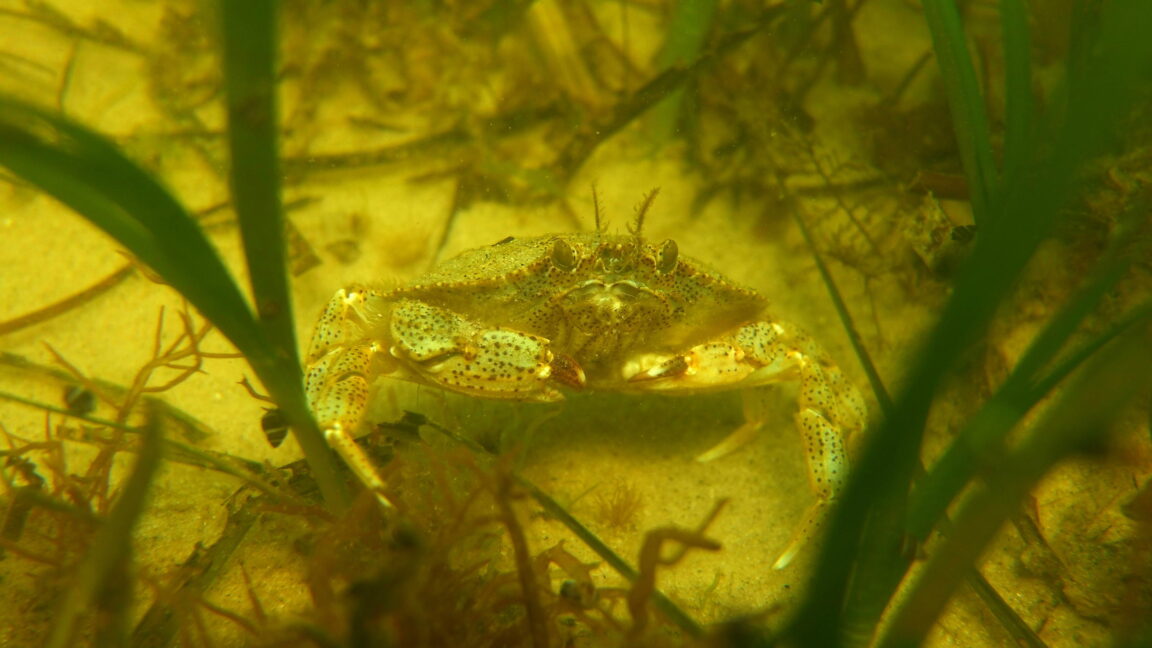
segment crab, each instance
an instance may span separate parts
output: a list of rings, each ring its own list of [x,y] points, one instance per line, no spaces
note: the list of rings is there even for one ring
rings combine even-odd
[[[836,500],[847,478],[849,446],[863,427],[867,412],[860,394],[817,343],[795,326],[769,317],[767,300],[752,290],[738,286],[704,264],[680,254],[674,240],[651,245],[639,233],[655,191],[637,209],[638,217],[628,236],[602,233],[597,204],[595,232],[505,239],[494,244],[464,252],[403,287],[387,291],[357,285],[336,291],[317,323],[307,358],[306,394],[329,443],[385,508],[391,508],[383,481],[351,435],[361,426],[373,381],[386,375],[480,398],[545,402],[559,401],[573,391],[681,394],[744,390],[745,422],[717,445],[696,458],[707,462],[728,454],[752,438],[764,423],[763,387],[783,381],[799,382],[796,422],[803,438],[809,479],[815,498],[774,567],[783,568],[820,526],[827,508]]]

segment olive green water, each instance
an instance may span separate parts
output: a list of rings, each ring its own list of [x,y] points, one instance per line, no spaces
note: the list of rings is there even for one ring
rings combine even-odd
[[[644,193],[661,188],[643,229],[649,240],[675,239],[681,250],[768,297],[777,317],[808,329],[867,395],[867,384],[792,213],[808,221],[881,377],[895,390],[915,346],[949,291],[944,257],[965,253],[951,230],[971,223],[967,204],[936,184],[939,201],[907,187],[918,172],[960,173],[932,64],[897,89],[931,47],[918,10],[907,2],[875,0],[850,17],[853,40],[837,40],[798,3],[790,19],[771,11],[760,17],[772,24],[747,38],[709,41],[721,54],[686,93],[698,121],[668,130],[664,105],[621,123],[614,117],[657,72],[669,19],[666,3],[536,3],[529,9],[398,7],[347,2],[284,4],[282,102],[288,214],[302,241],[293,285],[302,346],[332,292],[353,283],[395,287],[464,249],[522,236],[594,229],[591,185],[596,185],[608,231],[625,232]],[[634,565],[649,530],[698,527],[720,499],[729,502],[703,534],[721,544],[719,551],[696,550],[658,572],[657,587],[706,627],[749,615],[769,629],[781,625],[802,593],[816,553],[810,547],[786,570],[770,569],[812,497],[792,416],[795,388],[782,387],[764,431],[747,448],[708,464],[692,460],[742,422],[739,394],[684,397],[580,395],[556,405],[492,403],[382,379],[372,418],[386,423],[411,410],[505,455],[503,463],[547,492]],[[195,1],[25,4],[3,0],[0,33],[20,34],[0,44],[0,88],[54,108],[112,137],[198,213],[235,275],[244,276],[238,236],[228,211],[213,16]],[[347,646],[346,587],[397,566],[373,561],[373,541],[281,502],[252,506],[259,517],[203,589],[179,584],[197,547],[215,544],[246,497],[236,477],[175,460],[165,463],[135,537],[130,622],[135,626],[158,597],[177,615],[172,646],[313,646],[302,626]],[[1133,576],[1151,533],[1129,504],[1152,471],[1146,407],[1121,414],[1114,441],[1096,456],[1060,464],[985,558],[983,574],[1021,619],[1050,646],[1100,645],[1148,594],[1147,575]],[[4,470],[10,484],[0,502],[10,510],[31,471],[47,480],[22,529],[6,528],[0,571],[0,646],[42,646],[91,533],[84,514],[53,511],[46,500],[103,512],[108,504],[53,487],[90,471],[101,430],[33,407],[0,400],[1,448],[48,442]],[[161,347],[178,338],[180,295],[131,268],[123,280],[83,304],[0,336],[0,391],[62,408],[66,382],[18,362],[62,368],[50,347],[88,379],[129,386],[150,358],[162,308]],[[65,208],[0,176],[0,326],[81,292],[132,264],[107,238]],[[1039,326],[1068,292],[1102,228],[1098,220],[1044,247],[1018,296],[933,411],[924,457],[929,462],[1020,355]],[[202,434],[169,431],[180,442],[276,468],[301,459],[293,440],[274,450],[259,429],[263,408],[237,381],[252,374],[241,359],[205,357],[199,371],[159,397],[202,422]],[[688,645],[684,632],[659,619],[638,635],[624,599],[629,584],[605,564],[590,570],[600,607],[574,612],[555,602],[561,583],[576,576],[553,563],[537,575],[550,645]],[[495,473],[426,426],[417,438],[400,432],[393,477],[425,508],[413,515],[427,528],[439,513],[464,516],[458,497],[490,487]],[[431,543],[425,550],[493,588],[483,601],[517,597],[515,553],[505,528],[487,518],[459,530],[461,549]],[[969,589],[961,589],[930,638],[932,646],[1008,645],[1009,635]],[[603,562],[565,527],[519,491],[508,498],[534,558],[557,546],[585,563]],[[404,623],[446,624],[397,604],[380,632],[419,645],[440,645]],[[1115,187],[1093,188],[1097,210],[1147,176],[1135,153],[1115,163],[1123,171]],[[716,34],[735,34],[762,3],[736,3],[718,10]],[[113,494],[133,455],[120,451],[108,471]],[[228,342],[212,332],[199,344],[203,352],[229,353]],[[1141,275],[1115,297],[1128,304],[1149,285]],[[493,642],[478,619],[463,646]],[[577,165],[557,162],[577,150],[579,136],[591,143]],[[507,606],[503,629],[524,623],[522,608]],[[507,631],[506,645],[532,645],[531,633]],[[462,595],[456,613],[465,619],[481,605]],[[149,385],[162,385],[180,370],[159,369]],[[977,39],[990,26],[978,10],[972,18]],[[328,601],[317,583],[328,578],[338,596]],[[376,519],[361,509],[348,526]],[[438,527],[428,537],[454,538]]]

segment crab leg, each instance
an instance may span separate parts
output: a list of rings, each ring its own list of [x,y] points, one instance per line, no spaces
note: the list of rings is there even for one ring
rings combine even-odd
[[[628,383],[654,391],[706,391],[724,388],[749,387],[745,394],[745,423],[717,445],[697,457],[698,461],[710,461],[728,454],[753,438],[764,422],[761,386],[788,380],[799,381],[798,405],[794,420],[803,437],[810,485],[816,497],[786,548],[774,565],[778,570],[788,565],[798,551],[821,528],[826,509],[837,499],[847,479],[849,445],[864,426],[866,411],[861,395],[812,339],[795,327],[780,323],[756,322],[741,327],[733,334],[692,348],[680,355],[642,357],[626,370]]]
[[[390,509],[394,506],[385,494],[386,485],[363,450],[351,435],[358,427],[368,403],[370,384],[383,349],[365,333],[381,319],[378,310],[373,307],[380,294],[366,289],[351,288],[338,291],[328,304],[314,332],[307,361],[305,385],[308,402],[329,444],[341,457],[361,482],[370,489],[384,508]]]

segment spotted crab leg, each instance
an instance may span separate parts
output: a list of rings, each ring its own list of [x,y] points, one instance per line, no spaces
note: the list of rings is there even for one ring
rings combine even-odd
[[[369,334],[383,318],[379,306],[382,294],[369,289],[353,287],[339,290],[328,303],[314,331],[306,361],[305,388],[307,399],[327,442],[341,457],[365,487],[369,488],[385,510],[394,506],[385,494],[386,484],[351,434],[358,428],[368,404],[371,383],[385,355],[381,344]]]
[[[838,497],[847,479],[849,446],[865,424],[866,410],[862,397],[820,347],[808,336],[795,327],[776,322],[755,322],[742,327],[733,334],[694,347],[682,354],[669,357],[650,356],[638,359],[628,378],[629,383],[653,391],[706,391],[725,388],[745,387],[745,423],[717,445],[697,457],[698,461],[710,461],[728,454],[754,437],[765,421],[761,386],[782,381],[799,382],[798,403],[795,419],[803,439],[810,485],[816,497],[786,548],[774,564],[778,570],[787,566],[802,546],[819,531],[828,508]]]

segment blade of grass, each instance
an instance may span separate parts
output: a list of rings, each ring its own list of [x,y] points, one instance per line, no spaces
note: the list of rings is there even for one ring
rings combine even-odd
[[[1036,337],[1000,388],[964,427],[949,448],[922,480],[914,494],[908,521],[908,532],[919,541],[924,541],[943,515],[951,502],[983,466],[997,459],[1005,437],[1041,399],[1048,395],[1056,385],[1051,379],[1040,381],[1038,373],[1057,356],[1082,322],[1124,276],[1136,257],[1131,252],[1130,245],[1139,241],[1145,204],[1128,211],[1121,223],[1121,232],[1078,293],[1069,300]],[[1075,367],[1065,364],[1058,376],[1060,380]],[[1116,335],[1115,330],[1101,336],[1107,340]]]
[[[1034,112],[1032,94],[1032,77],[1030,53],[1030,40],[1027,11],[1022,0],[1000,0],[1000,11],[1003,49],[1005,62],[1005,126],[1002,167],[1002,176],[1004,184],[1012,184],[1026,168],[1029,143]]]
[[[1018,648],[1049,648],[1033,629],[1018,615],[1012,607],[984,577],[976,566],[971,566],[966,569],[965,580],[973,592],[981,599],[996,618],[1000,624],[1009,634]]]
[[[676,67],[683,68],[699,58],[715,15],[717,0],[679,0],[674,3],[671,17],[665,35],[665,40],[656,60],[658,69],[665,70]],[[674,91],[655,106],[649,115],[650,135],[654,148],[659,149],[675,135],[685,99],[685,91],[683,87]]]
[[[907,388],[899,395],[892,415],[874,431],[829,524],[825,542],[809,593],[786,633],[800,645],[837,646],[843,637],[845,619],[856,618],[856,613],[843,607],[853,599],[849,587],[871,587],[875,584],[852,582],[852,575],[861,557],[861,547],[889,545],[881,539],[862,539],[871,511],[899,500],[908,489],[916,469],[924,424],[937,387],[963,353],[981,338],[996,309],[1039,244],[1057,223],[1061,208],[1075,185],[1081,164],[1103,149],[1150,53],[1148,39],[1139,35],[1137,26],[1152,24],[1152,3],[1115,3],[1106,6],[1107,25],[1101,29],[1091,63],[1096,74],[1083,75],[1068,98],[1061,122],[1047,124],[1047,157],[1031,156],[1033,172],[1024,182],[1006,188],[996,199],[1004,202],[996,212],[1011,216],[982,231],[969,260],[958,275],[954,291],[909,374]],[[868,594],[887,602],[894,590],[886,587]],[[885,583],[899,583],[900,578],[883,578]]]
[[[93,539],[88,552],[77,570],[75,580],[69,588],[55,618],[51,633],[45,646],[49,648],[62,648],[72,645],[80,619],[94,607],[113,612],[112,627],[97,628],[96,636],[107,640],[101,645],[126,645],[128,593],[131,589],[129,570],[131,558],[131,533],[144,508],[153,478],[160,464],[163,439],[164,408],[158,401],[150,401],[148,417],[142,432],[141,444],[133,471],[121,486],[119,497]],[[121,606],[120,611],[104,609],[109,604]]]
[[[343,509],[348,499],[331,451],[327,447],[307,412],[295,363],[271,345],[232,277],[201,229],[179,202],[152,176],[132,162],[109,140],[63,117],[0,94],[0,163],[24,180],[36,186],[69,207],[114,238],[140,260],[151,267],[208,319],[241,351],[282,409],[297,421],[305,421],[296,433],[326,500],[332,506]]]
[[[923,5],[952,118],[954,130],[961,159],[969,184],[974,220],[979,228],[989,227],[999,215],[993,214],[993,197],[998,183],[996,166],[993,158],[990,131],[984,102],[967,44],[962,22],[954,0],[924,0]]]
[[[902,553],[899,545],[893,544],[889,546],[861,547],[861,567],[854,577],[869,587],[854,587],[855,599],[846,600],[846,608],[853,611],[853,617],[846,618],[845,623],[849,629],[845,634],[864,645],[883,612],[886,600],[873,592],[883,593],[893,586],[882,580],[888,577],[894,578],[905,569],[911,558]],[[814,242],[803,218],[797,211],[792,214],[809,248],[843,325],[848,333],[854,349],[869,379],[875,396],[885,417],[892,413],[893,403],[857,331],[850,313],[831,274]],[[1001,624],[1021,645],[1043,647],[1042,643],[1011,607],[985,579],[975,567],[968,569],[967,579],[974,591]],[[903,507],[894,507],[882,516],[868,519],[866,525],[890,525],[887,530],[866,532],[866,536],[872,535],[891,538],[899,538],[898,529],[904,526]]]
[[[270,347],[272,357],[250,357],[254,369],[285,415],[312,468],[326,501],[340,509],[349,503],[343,484],[328,467],[317,465],[313,458],[325,457],[331,465],[331,453],[307,406],[298,355],[286,256],[285,223],[281,201],[278,131],[279,127],[276,97],[277,0],[247,0],[240,2],[221,0],[218,7],[221,19],[230,158],[230,187],[241,232],[258,322]]]
[[[950,500],[963,486],[963,481],[977,470],[981,455],[993,454],[998,439],[1002,438],[1021,416],[1081,361],[1132,324],[1142,309],[1104,334],[1083,346],[1042,380],[1035,374],[1055,357],[1062,344],[1095,303],[1103,299],[1133,259],[1127,243],[1146,241],[1146,233],[1139,230],[1147,205],[1134,205],[1121,220],[1118,239],[1081,292],[1035,341],[996,396],[976,417],[929,475],[915,501],[910,522],[911,533],[924,538]],[[1152,12],[1145,3],[1120,4],[1108,12],[1090,12],[1091,19],[1076,23],[1079,36],[1073,39],[1077,45],[1069,64],[1065,92],[1069,93],[1069,131],[1079,122],[1083,128],[1106,126],[1099,139],[1103,139],[1120,112],[1118,108],[1141,72],[1152,60],[1152,47],[1132,23],[1152,20]]]
[[[19,330],[33,326],[52,319],[90,302],[118,285],[134,273],[135,268],[132,264],[128,263],[98,282],[61,300],[26,314],[4,322],[0,322],[0,337]]]
[[[978,340],[1013,278],[1017,276],[1037,242],[1028,245],[1022,228],[1004,228],[1004,232],[1017,232],[1009,241],[992,235],[979,238],[968,264],[961,272],[953,294],[914,365],[906,388],[897,398],[891,415],[871,433],[861,458],[832,517],[810,592],[790,630],[801,645],[839,646],[845,619],[864,617],[868,614],[844,610],[845,601],[857,597],[849,595],[849,581],[864,548],[890,547],[900,542],[899,538],[862,540],[866,524],[874,509],[899,509],[919,465],[919,450],[927,413],[938,385],[963,352]],[[899,578],[883,578],[883,589],[876,589],[878,582],[854,583],[871,589],[866,596],[886,601]],[[853,635],[866,631],[853,627]],[[883,530],[891,530],[890,525],[881,525]]]
[[[954,531],[932,555],[896,610],[881,648],[900,648],[920,645],[964,575],[963,567],[977,560],[1002,524],[1016,511],[1027,492],[1055,463],[1084,446],[1111,424],[1113,415],[1149,384],[1146,351],[1150,342],[1147,326],[1129,333],[1108,351],[1097,355],[1082,371],[1080,376],[1024,442],[1008,454],[996,468],[985,473],[986,484],[959,506]]]
[[[73,122],[9,97],[0,96],[0,162],[26,181],[32,183],[81,214],[108,233],[190,300],[243,350],[260,347],[260,335],[248,311],[248,307],[223,264],[188,213],[157,181],[122,155],[110,142]]]
[[[224,64],[230,158],[230,182],[234,206],[243,236],[243,243],[258,317],[269,339],[296,364],[296,347],[284,241],[284,223],[281,205],[279,159],[277,147],[278,123],[276,105],[275,50],[276,0],[247,0],[243,2],[219,2],[223,31]]]

